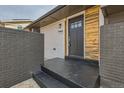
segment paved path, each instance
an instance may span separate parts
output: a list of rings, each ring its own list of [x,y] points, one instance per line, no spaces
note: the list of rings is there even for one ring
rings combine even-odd
[[[12,88],[40,88],[36,82],[31,78],[32,79],[29,79],[18,84],[11,87]]]

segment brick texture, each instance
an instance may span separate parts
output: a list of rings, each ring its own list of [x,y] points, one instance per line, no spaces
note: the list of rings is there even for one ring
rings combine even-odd
[[[104,87],[124,87],[124,22],[120,23],[118,23],[105,25],[101,27],[100,42],[100,70],[101,82],[101,86]]]
[[[0,87],[10,87],[18,83],[27,79],[31,78],[32,73],[36,71],[40,70],[40,64],[43,65],[44,57],[44,38],[43,34],[30,32],[16,30],[10,29],[0,28]]]

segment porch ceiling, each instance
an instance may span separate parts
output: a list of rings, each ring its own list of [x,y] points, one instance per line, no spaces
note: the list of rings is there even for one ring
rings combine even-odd
[[[42,27],[54,22],[55,22],[64,18],[70,16],[74,14],[82,11],[94,5],[64,5],[62,6],[58,6],[49,12],[38,19],[28,26],[25,28],[27,28]]]

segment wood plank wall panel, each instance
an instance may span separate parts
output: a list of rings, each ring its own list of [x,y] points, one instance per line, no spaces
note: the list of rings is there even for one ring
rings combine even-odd
[[[99,10],[100,6],[95,6],[93,7],[92,7],[86,10],[85,13],[85,59],[98,60],[99,54]]]

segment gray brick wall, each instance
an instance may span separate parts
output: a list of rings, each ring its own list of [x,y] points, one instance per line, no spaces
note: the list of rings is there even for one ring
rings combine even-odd
[[[101,86],[104,87],[124,87],[124,22],[120,23],[112,24],[102,26],[101,28],[100,39],[100,70],[101,82]]]
[[[43,34],[30,32],[21,31],[17,30],[9,29],[0,28],[0,87],[9,87],[18,83],[31,77],[31,73],[36,71],[40,70],[40,64],[42,64],[43,66],[44,56],[44,38]]]

